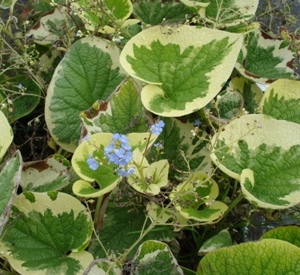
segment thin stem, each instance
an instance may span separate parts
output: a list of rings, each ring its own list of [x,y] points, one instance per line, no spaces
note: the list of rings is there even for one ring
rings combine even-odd
[[[154,222],[149,225],[149,226],[144,232],[140,234],[139,238],[131,245],[129,249],[127,249],[125,253],[122,256],[122,262],[125,262],[128,255],[140,242],[157,224]]]
[[[103,197],[99,197],[97,200],[96,207],[95,206],[94,222],[94,227],[97,228],[99,217],[98,213],[100,213],[101,204],[102,204]]]
[[[100,209],[97,201],[95,216],[95,224],[96,232],[98,233],[101,229],[103,225],[104,216],[107,208],[111,192],[105,194],[104,195],[100,203]]]
[[[96,239],[100,245],[104,252],[106,256],[107,259],[109,256],[109,255],[104,246],[99,238],[98,234],[95,229],[95,226],[93,226],[93,232]],[[91,217],[92,217],[92,215],[91,211],[87,202],[85,200],[86,207],[88,210]],[[90,244],[91,246],[91,243]]]
[[[224,220],[234,207],[236,207],[239,202],[243,199],[244,199],[244,196],[242,192],[231,202],[231,203],[228,207],[227,211],[224,214],[222,220]]]

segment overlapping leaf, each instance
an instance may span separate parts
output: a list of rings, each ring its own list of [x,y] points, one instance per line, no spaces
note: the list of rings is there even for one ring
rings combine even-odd
[[[68,161],[61,156],[57,155],[52,156],[54,157],[49,157],[48,159],[34,162],[25,163],[23,168],[21,185],[24,191],[31,191],[42,192],[55,191],[61,189],[67,185],[68,185],[70,176],[68,171],[69,165]]]
[[[170,194],[170,198],[173,203],[176,210],[186,219],[188,219],[203,223],[211,223],[221,218],[224,213],[227,209],[227,205],[219,201],[215,201],[219,193],[218,186],[214,180],[208,177],[204,174],[197,172],[198,173],[191,174],[189,178],[185,181],[174,188]]]
[[[129,132],[145,132],[148,127],[148,123],[147,118],[140,100],[139,91],[136,85],[130,77],[127,80],[123,82],[119,88],[110,98],[107,102],[97,102],[93,104],[92,108],[82,113],[81,116],[85,127],[90,134],[93,134],[101,132],[106,132],[127,134]]]
[[[9,226],[5,232],[0,244],[3,253],[10,263],[13,268],[22,274],[77,274],[83,271],[90,263],[93,259],[92,255],[84,250],[89,243],[92,231],[92,221],[85,208],[80,201],[69,195],[61,193],[54,193],[49,194],[45,193],[25,193],[17,197],[15,201]]]
[[[150,1],[139,1],[134,4],[134,14],[140,18],[145,24],[157,25],[158,24],[164,23],[164,21],[174,23],[182,22],[186,21],[189,15],[193,14],[193,10],[190,9],[181,3],[174,3],[174,1],[163,3],[158,0],[154,0]]]
[[[233,0],[221,0],[223,1],[215,0],[180,0],[185,4],[191,7],[196,7],[200,9],[199,12],[205,21],[212,23],[214,27],[221,28],[240,24],[250,20],[255,14],[256,10],[258,6],[258,0],[245,1]]]
[[[97,100],[106,100],[125,77],[119,74],[118,60],[119,50],[111,45],[106,41],[95,37],[93,38],[85,38],[74,43],[56,69],[48,89],[45,107],[45,117],[48,128],[54,140],[67,151],[74,151],[78,143],[81,131],[79,113],[87,109]]]
[[[197,269],[197,274],[201,275],[222,274],[258,275],[271,274],[298,274],[300,271],[300,249],[296,246],[285,241],[273,239],[266,239],[261,241],[241,244],[227,248],[222,248],[207,254],[200,262]]]
[[[293,54],[286,44],[286,47],[281,47],[281,41],[270,37],[259,30],[257,30],[245,35],[244,42],[244,47],[243,47],[237,62],[236,67],[242,75],[253,80],[254,82],[265,83],[271,82],[279,78],[294,78],[293,73],[294,73],[293,64],[294,57]]]
[[[129,74],[147,83],[141,93],[142,102],[147,109],[154,113],[164,116],[180,116],[191,113],[203,107],[218,93],[229,76],[233,67],[242,43],[240,35],[204,28],[199,29],[195,27],[183,25],[178,27],[158,26],[147,29],[143,31],[134,37],[127,43],[122,52],[120,58],[120,63]]]
[[[291,225],[287,226],[281,226],[277,228],[275,228],[263,234],[264,235],[260,238],[263,239],[277,239],[281,240],[286,241],[300,248],[300,238],[299,240],[300,228],[296,225]]]
[[[300,124],[300,82],[296,80],[282,79],[278,79],[269,86],[265,93],[260,106],[262,113],[269,115],[277,119],[282,119]]]
[[[132,270],[133,274],[138,274],[145,275],[150,273],[155,274],[183,275],[184,274],[182,270],[178,265],[177,261],[167,244],[157,241],[153,240],[149,240],[142,243],[139,248],[133,260],[133,266]]]
[[[300,164],[300,125],[295,123],[282,120],[277,120],[267,116],[261,115],[245,115],[233,121],[224,127],[222,131],[214,136],[213,141],[214,146],[213,150],[212,159],[221,170],[230,176],[241,181],[242,190],[247,199],[261,207],[278,209],[290,207],[300,202],[299,196],[300,192],[300,172],[298,168]]]

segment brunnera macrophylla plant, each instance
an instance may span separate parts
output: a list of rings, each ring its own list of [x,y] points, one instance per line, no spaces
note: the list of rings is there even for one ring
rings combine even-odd
[[[157,195],[161,192],[161,188],[167,188],[169,184],[168,175],[170,166],[167,159],[161,159],[150,164],[147,160],[147,153],[153,145],[155,147],[160,145],[154,143],[159,135],[162,131],[165,124],[161,119],[150,127],[150,132],[142,133],[131,133],[126,136],[121,134],[100,133],[85,137],[83,141],[75,151],[72,159],[72,163],[75,171],[82,179],[75,182],[73,186],[73,192],[79,196],[89,198],[98,198],[112,191],[120,182],[124,176],[128,184],[135,190],[148,196],[153,196]],[[197,173],[191,178],[179,185],[170,196],[172,204],[175,208],[183,218],[195,220],[200,222],[218,220],[227,209],[227,207],[224,203],[214,201],[218,195],[218,189],[217,184],[213,181],[208,179],[205,174]],[[194,208],[194,215],[184,215],[185,212]],[[207,205],[206,210],[198,211],[197,208],[201,205]],[[178,191],[183,187],[185,191]],[[193,202],[195,199],[197,206]],[[200,216],[205,213],[203,217]]]
[[[259,23],[253,21],[259,1],[219,0],[145,1],[114,0],[100,1],[83,0],[68,2],[54,0],[49,4],[36,1],[42,15],[38,24],[26,32],[25,44],[33,47],[19,47],[22,64],[15,63],[17,53],[1,38],[0,48],[11,51],[11,59],[0,56],[9,64],[0,75],[0,128],[2,135],[0,142],[0,234],[0,250],[3,266],[22,274],[139,274],[199,274],[250,273],[255,269],[255,274],[276,271],[299,273],[299,244],[295,240],[298,233],[296,228],[281,228],[278,233],[269,233],[258,242],[235,245],[229,233],[236,229],[233,220],[247,221],[247,217],[238,215],[245,209],[252,211],[265,211],[291,209],[299,204],[300,180],[300,120],[299,105],[300,85],[293,72],[294,53],[287,42],[268,35],[261,30]],[[48,87],[43,112],[53,148],[60,148],[53,156],[31,162],[23,162],[21,153],[12,148],[13,132],[9,124],[28,113],[39,103],[40,93],[37,87]],[[203,259],[199,260],[197,271],[185,269],[178,252],[179,242],[186,233],[191,231]],[[53,71],[48,82],[41,78],[46,69],[37,69],[35,78],[32,64],[45,64]],[[10,37],[16,37],[1,23],[0,28]],[[14,9],[15,2],[10,6],[3,0],[0,7]],[[49,52],[40,54],[38,44],[48,48]],[[27,109],[21,106],[35,95]],[[29,79],[19,73],[22,68],[30,75]],[[57,58],[61,59],[57,66],[52,62]],[[269,85],[263,94],[260,87]],[[228,258],[235,264],[228,267]]]

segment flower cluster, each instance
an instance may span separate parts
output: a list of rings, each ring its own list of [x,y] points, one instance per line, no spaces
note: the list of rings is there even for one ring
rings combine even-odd
[[[160,135],[163,130],[163,128],[165,125],[164,121],[160,120],[154,124],[150,127],[150,130],[152,134]]]
[[[119,166],[119,167],[116,171],[119,176],[123,176],[124,177],[128,176],[134,172],[134,167],[127,168],[127,166],[132,159],[132,148],[128,143],[128,138],[124,135],[118,134],[114,134],[111,142],[108,146],[104,148],[104,152],[106,157],[108,161]]]
[[[120,166],[124,166],[130,162],[132,158],[132,154],[131,147],[128,143],[128,138],[124,135],[118,134],[114,134],[111,143],[104,149],[105,155],[109,162],[113,163]]]
[[[128,167],[129,162],[132,160],[133,153],[132,152],[132,148],[129,144],[128,138],[124,135],[118,134],[114,134],[111,141],[109,145],[104,148],[104,154],[109,163],[117,165],[116,173],[120,176],[126,177],[134,173],[134,167]],[[100,165],[99,161],[95,158],[93,154],[90,154],[86,161],[90,169],[94,171],[98,169]]]

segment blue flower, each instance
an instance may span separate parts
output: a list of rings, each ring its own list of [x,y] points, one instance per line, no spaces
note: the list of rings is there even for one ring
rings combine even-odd
[[[123,177],[127,177],[132,174],[134,173],[134,167],[131,167],[127,169],[121,168],[116,170],[118,171],[116,171],[118,175]]]
[[[165,123],[161,120],[160,120],[154,124],[150,127],[150,130],[152,134],[161,135],[159,134],[163,131],[163,127],[165,126]]]
[[[158,142],[152,145],[158,149],[163,149],[163,145],[162,142]]]
[[[198,119],[195,119],[194,122],[194,126],[196,127],[200,127],[201,123],[202,122]]]
[[[96,160],[91,154],[87,160],[88,165],[91,170],[97,170],[99,166],[99,164],[97,160]]]
[[[132,159],[132,150],[131,152],[132,147],[128,144],[129,140],[128,139],[125,135],[118,134],[114,134],[112,140],[110,144],[104,148],[105,155],[109,162],[113,163],[120,166],[124,166],[129,163]]]
[[[119,142],[122,147],[124,147],[128,146],[128,142],[129,142],[128,138],[124,135],[116,133],[116,134],[113,135],[112,139],[112,143],[117,143]]]

